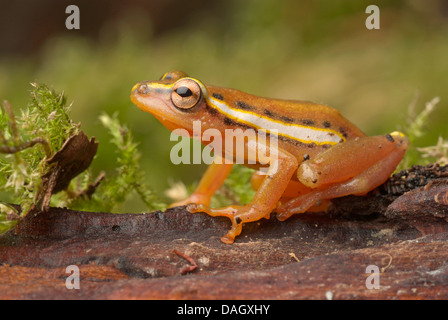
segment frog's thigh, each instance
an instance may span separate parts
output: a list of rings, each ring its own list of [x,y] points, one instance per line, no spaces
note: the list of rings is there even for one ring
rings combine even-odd
[[[263,182],[263,181],[266,176],[266,175],[258,171],[255,171],[252,175],[250,180],[251,186],[254,191],[257,191],[260,187]]]
[[[333,184],[311,192],[293,199],[277,208],[278,215],[277,216],[279,220],[284,220],[288,218],[293,214],[298,213],[303,213],[313,206],[318,205],[324,200],[340,197],[353,194],[358,195],[364,194],[384,183],[389,177],[403,157],[408,147],[408,140],[402,135],[397,136],[393,135],[395,147],[391,152],[371,166],[356,176],[345,181]]]
[[[345,181],[358,175],[384,158],[393,153],[403,155],[408,146],[408,139],[401,133],[396,132],[389,135],[376,136],[370,137],[364,137],[338,144],[330,148],[308,161],[303,162],[299,167],[297,171],[297,176],[300,182],[311,188],[319,188],[323,186]],[[395,169],[396,165],[392,166],[383,165],[385,171],[391,172]]]
[[[286,188],[282,195],[281,200],[283,202],[299,196],[312,191],[313,189],[305,186],[300,182],[296,180],[291,179],[288,183]],[[257,191],[260,187],[267,175],[261,174],[258,170],[252,174],[251,181],[250,180],[253,190]]]
[[[231,171],[234,164],[229,164],[225,163],[223,158],[216,157],[213,163],[209,165],[207,169],[194,192],[186,199],[181,201],[175,202],[169,206],[172,207],[186,205],[191,203],[200,204],[207,206],[210,204],[211,199],[214,194],[220,187],[223,183]],[[219,159],[221,161],[216,161]]]

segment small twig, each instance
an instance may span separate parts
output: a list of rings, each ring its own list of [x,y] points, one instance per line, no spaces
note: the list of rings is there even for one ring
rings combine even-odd
[[[0,200],[0,211],[2,210],[1,206],[5,206],[4,207],[9,209],[6,213],[6,219],[10,221],[12,220],[16,220],[20,219],[20,208],[16,206]]]
[[[37,144],[42,144],[44,150],[47,156],[47,157],[51,157],[52,153],[51,152],[51,148],[47,140],[39,137],[34,139],[15,146],[10,146],[4,145],[0,146],[0,153],[4,153],[13,154],[32,147]]]
[[[367,277],[373,275],[378,275],[384,274],[387,269],[391,266],[393,259],[393,258],[389,253],[377,252],[379,253],[375,253],[371,256],[380,255],[386,255],[389,259],[388,263],[385,267],[381,267],[380,272],[379,274],[377,273],[366,273],[365,276]]]
[[[70,198],[75,199],[83,197],[86,197],[91,198],[92,194],[94,193],[96,189],[104,179],[106,175],[107,174],[103,171],[101,171],[95,181],[89,184],[86,189],[81,191],[81,192],[75,194],[71,194],[70,197]]]
[[[17,145],[20,140],[19,133],[17,127],[15,119],[15,116],[12,110],[12,108],[10,104],[7,100],[4,100],[3,105],[3,106],[5,110],[8,115],[11,129],[12,129],[12,133],[14,142]]]
[[[180,274],[183,275],[195,271],[197,268],[198,267],[195,261],[190,257],[174,249],[173,252],[174,253],[178,255],[188,261],[191,265],[185,267],[180,270]]]
[[[292,252],[288,254],[290,255],[289,256],[294,259],[298,262],[300,262],[300,261],[296,255]]]
[[[4,135],[2,130],[1,129],[0,127],[0,139],[3,144],[3,145],[7,145],[7,141]]]
[[[41,199],[40,205],[39,203],[40,208],[40,212],[41,211],[45,212],[49,210],[51,199],[52,194],[61,170],[61,168],[57,166],[56,166],[50,175],[47,183],[43,183],[44,186],[43,195],[42,197],[37,197]]]
[[[384,253],[378,252],[380,253],[375,253],[371,256],[378,255],[386,255],[389,259],[389,260],[388,264],[384,267],[381,268],[381,273],[383,273],[391,266],[393,259],[393,257],[388,253]]]
[[[435,158],[437,163],[438,163],[443,166],[444,165],[448,164],[448,141],[443,139],[443,137],[439,136],[437,144],[435,146],[423,147],[421,148],[417,147],[417,151],[421,153],[423,158]]]

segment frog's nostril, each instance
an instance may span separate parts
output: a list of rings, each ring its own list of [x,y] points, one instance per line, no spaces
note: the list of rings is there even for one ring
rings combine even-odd
[[[149,91],[149,89],[147,85],[146,84],[142,84],[138,86],[137,91],[140,94],[147,94]]]

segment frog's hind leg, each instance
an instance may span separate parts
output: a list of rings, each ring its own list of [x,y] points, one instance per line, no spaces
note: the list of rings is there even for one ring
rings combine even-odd
[[[314,189],[307,187],[300,182],[296,180],[291,179],[288,183],[286,188],[282,195],[281,201],[292,199],[309,192]],[[257,191],[260,187],[266,177],[266,175],[257,171],[253,173],[250,182],[253,190]]]
[[[276,210],[278,219],[284,221],[293,214],[307,212],[312,206],[317,206],[325,200],[341,197],[348,195],[363,195],[377,187],[386,181],[399,163],[407,149],[409,143],[406,137],[400,133],[392,133],[391,135],[385,136],[370,137],[362,138],[356,141],[343,143],[344,147],[340,148],[331,148],[319,159],[306,168],[298,171],[306,176],[300,182],[319,185],[313,191],[295,198],[279,206]],[[369,148],[367,150],[359,147],[364,147],[372,143],[381,142],[375,149]],[[330,164],[322,159],[340,160],[341,156],[345,156],[343,163],[339,162],[334,162]],[[352,172],[358,173],[355,176],[342,180],[350,172],[349,167],[352,166]],[[367,157],[368,161],[360,163],[361,157]],[[322,176],[325,183],[314,180]],[[358,151],[367,151],[358,155]],[[311,167],[315,164],[317,164],[315,168]],[[380,152],[375,153],[380,148]],[[372,165],[371,161],[376,161]],[[331,183],[331,179],[336,182]],[[311,178],[311,181],[305,181]]]

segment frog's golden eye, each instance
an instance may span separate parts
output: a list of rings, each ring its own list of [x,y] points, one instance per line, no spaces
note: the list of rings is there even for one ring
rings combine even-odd
[[[171,95],[171,99],[173,103],[177,108],[184,109],[189,109],[195,106],[199,101],[201,97],[201,90],[198,84],[194,81],[190,79],[182,80],[175,84]]]

